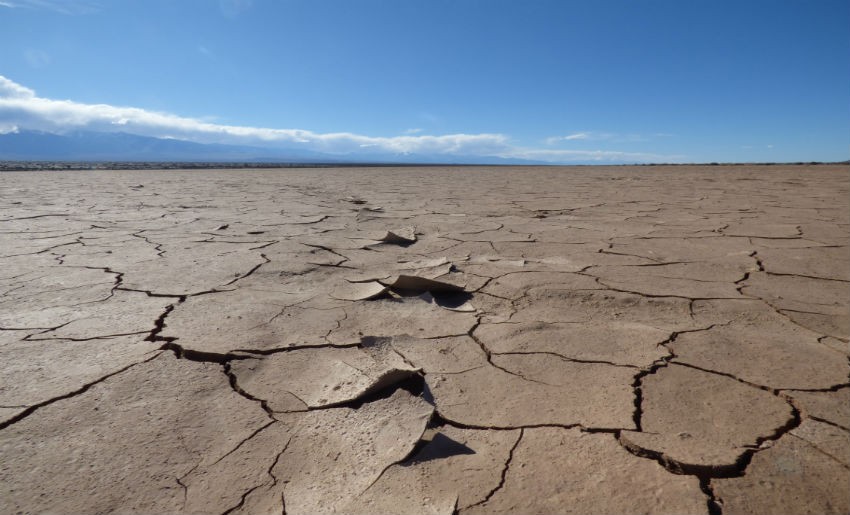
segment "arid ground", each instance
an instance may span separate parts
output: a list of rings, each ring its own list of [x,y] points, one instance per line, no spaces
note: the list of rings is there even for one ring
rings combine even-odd
[[[0,513],[316,513],[712,514],[843,513],[850,511],[850,386],[848,356],[850,281],[850,167],[846,166],[282,169],[278,170],[33,172],[0,175]]]

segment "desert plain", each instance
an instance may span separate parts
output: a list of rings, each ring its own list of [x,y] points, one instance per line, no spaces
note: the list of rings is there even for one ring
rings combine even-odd
[[[362,514],[557,514],[818,514],[850,512],[850,312],[850,166],[778,166],[548,167],[443,167],[174,171],[14,172],[0,175],[0,513]]]

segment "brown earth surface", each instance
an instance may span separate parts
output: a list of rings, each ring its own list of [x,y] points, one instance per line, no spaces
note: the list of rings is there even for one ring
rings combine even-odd
[[[0,513],[338,513],[817,514],[850,512],[850,311],[850,166],[379,168],[176,171],[17,172],[0,175]]]

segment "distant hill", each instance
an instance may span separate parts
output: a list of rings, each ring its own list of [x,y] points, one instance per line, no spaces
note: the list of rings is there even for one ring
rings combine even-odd
[[[149,137],[120,132],[102,132],[82,131],[60,134],[35,131],[21,131],[13,133],[0,134],[0,161],[136,161],[159,162],[229,162],[344,163],[371,163],[512,164],[546,164],[522,159],[506,159],[489,156],[423,155],[409,154],[330,154],[306,150],[217,144],[203,144],[184,140]]]
[[[223,161],[227,162],[252,161],[276,161],[285,160],[290,162],[311,161],[332,161],[333,157],[320,153],[291,149],[269,149],[256,147],[215,144],[204,144],[181,140],[149,137],[125,133],[79,131],[60,135],[51,133],[34,131],[22,131],[0,135],[0,160],[31,160],[134,161]]]

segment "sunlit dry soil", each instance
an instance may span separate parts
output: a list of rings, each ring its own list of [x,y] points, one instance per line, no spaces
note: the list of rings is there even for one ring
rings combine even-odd
[[[847,513],[850,509],[850,387],[848,359],[850,271],[850,169],[846,166],[703,167],[413,168],[193,171],[37,172],[0,175],[0,513],[579,513]]]

